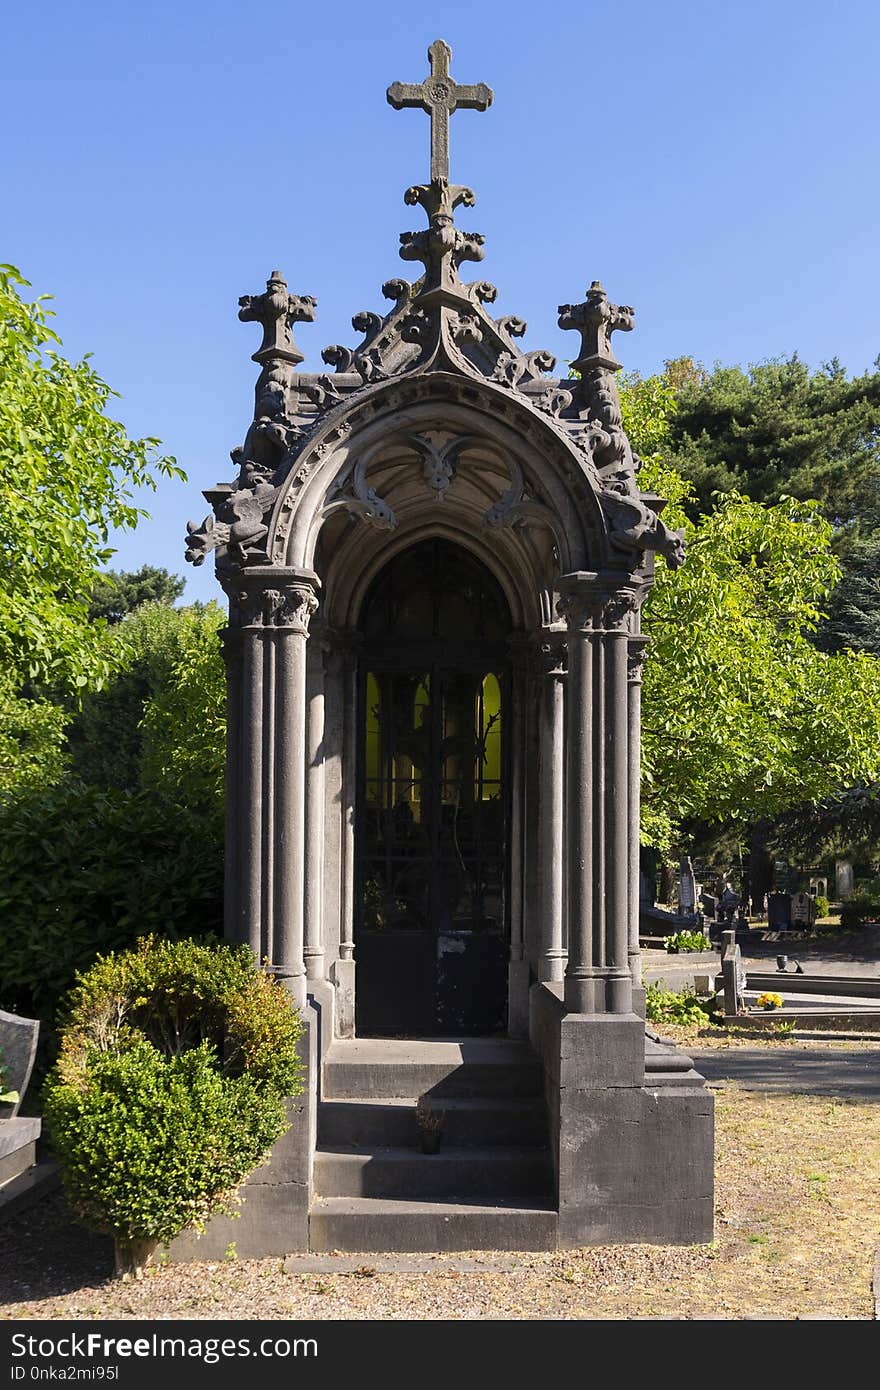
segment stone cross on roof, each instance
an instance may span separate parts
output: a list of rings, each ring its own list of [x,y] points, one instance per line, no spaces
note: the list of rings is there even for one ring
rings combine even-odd
[[[387,100],[396,109],[419,107],[429,114],[431,121],[431,180],[449,180],[449,117],[458,108],[485,110],[492,104],[494,94],[492,89],[482,83],[474,85],[459,85],[448,75],[452,49],[443,41],[438,39],[427,49],[432,72],[421,85],[394,82],[387,90]]]

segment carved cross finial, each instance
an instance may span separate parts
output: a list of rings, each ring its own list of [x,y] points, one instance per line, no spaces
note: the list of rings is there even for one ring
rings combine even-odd
[[[239,300],[239,320],[259,322],[263,328],[263,340],[257,352],[253,354],[252,360],[263,363],[273,356],[296,365],[305,359],[293,339],[292,326],[294,322],[310,322],[314,320],[317,301],[312,297],[289,294],[287,284],[280,271],[274,270],[267,283],[267,291],[260,296],[242,296]]]
[[[452,49],[443,41],[438,39],[427,49],[431,70],[429,77],[420,85],[394,82],[387,90],[387,100],[396,109],[419,107],[429,114],[431,121],[431,180],[449,180],[449,117],[455,110],[463,108],[484,111],[492,104],[494,94],[491,88],[482,83],[474,85],[459,85],[448,75]]]
[[[596,366],[610,370],[619,370],[621,365],[615,358],[611,347],[610,336],[615,330],[630,331],[634,326],[635,310],[630,306],[619,306],[611,303],[600,282],[594,281],[587,292],[585,302],[578,305],[559,305],[559,328],[579,330],[582,338],[580,354],[572,366],[582,374]]]

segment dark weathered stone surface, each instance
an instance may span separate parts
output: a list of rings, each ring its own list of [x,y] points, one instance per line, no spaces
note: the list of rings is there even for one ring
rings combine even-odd
[[[33,1165],[36,1159],[36,1142],[41,1132],[41,1122],[40,1118],[20,1117],[0,1121],[0,1185],[20,1175]]]
[[[690,1060],[675,1047],[645,1036],[643,1022],[618,1016],[589,1017],[566,1014],[559,986],[535,985],[532,991],[532,1040],[544,1060],[552,1153],[557,1180],[559,1212],[558,1240],[561,1247],[635,1240],[653,1243],[685,1243],[712,1239],[714,1150],[714,1101]]]
[[[44,1158],[30,1164],[24,1171],[0,1184],[0,1222],[6,1221],[32,1206],[42,1202],[61,1187],[61,1179],[59,1170],[55,1160]]]
[[[0,1104],[0,1116],[13,1116],[17,1115],[26,1092],[35,1059],[40,1027],[40,1021],[29,1019],[0,1010],[0,1064],[3,1070],[5,1088],[19,1092],[19,1100],[9,1106]]]
[[[611,335],[633,330],[636,315],[593,281],[581,303],[560,305],[559,324],[581,334],[575,377],[553,378],[554,356],[521,343],[528,327],[514,312],[494,317],[495,285],[461,278],[464,265],[484,260],[484,237],[455,223],[458,210],[474,206],[474,192],[449,180],[449,119],[458,108],[488,109],[493,92],[453,81],[448,46],[438,39],[429,49],[430,76],[420,84],[392,83],[390,104],[423,109],[431,118],[430,176],[403,195],[427,225],[401,233],[399,253],[414,275],[384,283],[385,310],[361,309],[350,320],[359,340],[322,349],[327,371],[304,372],[292,325],[314,320],[316,304],[273,271],[264,294],[242,298],[239,317],[262,326],[252,422],[232,455],[236,476],[205,494],[212,512],[187,528],[187,558],[198,564],[211,552],[231,609],[224,641],[228,691],[226,931],[272,965],[300,1008],[311,997],[319,1011],[323,1098],[345,1102],[328,1126],[376,1136],[379,1116],[389,1122],[384,1148],[398,1144],[403,1121],[393,1102],[426,1093],[437,1100],[546,1101],[566,1239],[697,1239],[711,1214],[711,1103],[692,1067],[665,1054],[646,1065],[639,939],[640,681],[646,645],[639,623],[659,552],[673,568],[683,561],[683,537],[662,521],[663,501],[638,487],[639,461],[623,427]],[[522,1217],[503,1209],[406,1205],[386,1196],[424,1166],[401,1158],[354,1164],[323,1154],[318,1164],[329,1190],[313,1205],[310,1238],[315,1248],[468,1248],[556,1241],[555,1214],[525,1205]],[[246,1237],[211,1227],[214,1246],[234,1238],[240,1250],[305,1239],[319,1081],[313,1042],[309,1098],[295,1130],[246,1189]],[[504,692],[502,752],[493,797],[464,796],[465,763],[486,764],[488,730],[445,727],[440,675],[480,664]],[[449,562],[431,582],[461,605],[449,630],[423,616],[419,633],[405,627],[418,579],[378,622],[369,598],[400,561],[423,567],[441,545]],[[393,883],[366,878],[365,827],[402,802],[421,832],[428,873],[407,889],[415,854],[385,855]],[[498,866],[476,869],[482,901],[437,890],[464,861],[458,837],[474,805],[495,801]],[[507,989],[507,1039],[431,1045],[409,1038],[383,1048],[353,1037],[356,1028],[414,1033],[421,990],[438,1032],[499,1027]],[[383,767],[408,758],[414,769],[367,807],[365,740],[374,713]],[[367,705],[370,674],[405,668],[409,722]],[[494,585],[500,596],[492,639],[473,620]],[[661,1154],[670,1174],[662,1192],[643,1187]],[[474,1154],[431,1169],[436,1182],[444,1165],[463,1185]],[[466,557],[476,578],[454,587],[455,555]],[[457,1003],[435,1005],[441,976]],[[444,771],[446,752],[454,743],[460,771]],[[364,1196],[371,1171],[386,1197]],[[386,927],[409,912],[398,940]],[[389,1108],[359,1114],[358,1104],[372,1101]],[[536,1053],[515,1043],[528,1030]],[[391,729],[401,748],[384,749]],[[699,1178],[679,1187],[676,1172]]]
[[[382,1251],[539,1250],[554,1248],[556,1241],[557,1213],[551,1208],[494,1205],[462,1204],[447,1202],[421,1203],[369,1198],[328,1198],[317,1201],[310,1217],[310,1248],[314,1251]]]

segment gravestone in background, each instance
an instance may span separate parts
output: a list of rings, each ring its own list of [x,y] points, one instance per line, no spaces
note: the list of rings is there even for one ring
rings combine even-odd
[[[717,895],[705,891],[701,891],[699,897],[700,904],[703,912],[706,917],[711,920],[716,920],[718,916],[718,900]]]
[[[40,1024],[39,1020],[25,1018],[0,1010],[0,1067],[3,1073],[4,1089],[13,1090],[19,1092],[19,1100],[8,1107],[4,1105],[0,1106],[0,1116],[7,1118],[17,1114],[26,1090],[35,1060]]]
[[[788,930],[792,924],[792,902],[791,895],[784,893],[772,893],[767,895],[767,904],[768,926],[771,930]]]
[[[794,895],[791,901],[791,926],[812,926],[815,921],[816,914],[814,901],[808,893],[801,891]]]
[[[681,858],[679,869],[679,906],[682,914],[691,915],[695,914],[697,910],[697,887],[691,858],[689,856]]]
[[[837,900],[843,902],[849,899],[852,895],[854,890],[853,869],[852,863],[847,859],[840,859],[835,861],[835,890]]]
[[[9,1104],[0,1104],[0,1191],[10,1184],[0,1201],[1,1205],[14,1181],[26,1173],[36,1163],[36,1143],[41,1131],[41,1120],[35,1117],[19,1117],[17,1113],[24,1097],[34,1063],[40,1026],[38,1021],[0,1011],[0,1063],[3,1073],[3,1089],[19,1092],[19,1100]]]

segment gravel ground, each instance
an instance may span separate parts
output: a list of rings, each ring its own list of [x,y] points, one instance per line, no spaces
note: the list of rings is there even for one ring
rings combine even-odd
[[[871,1275],[878,1232],[876,1197],[880,1175],[880,1104],[823,1097],[752,1093],[730,1083],[717,1094],[716,1187],[716,1240],[698,1248],[626,1246],[516,1255],[483,1252],[427,1258],[427,1266],[406,1268],[407,1261],[368,1255],[324,1260],[327,1270],[304,1270],[304,1260],[229,1261],[156,1267],[140,1282],[113,1281],[111,1243],[72,1226],[59,1194],[4,1227],[0,1283],[0,1318],[233,1319],[579,1319],[872,1317]]]

